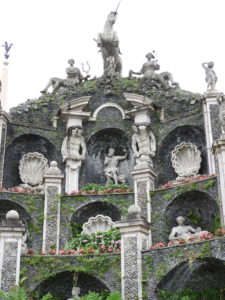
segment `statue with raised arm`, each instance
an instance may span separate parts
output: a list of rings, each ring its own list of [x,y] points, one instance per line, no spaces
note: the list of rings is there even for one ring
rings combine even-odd
[[[178,83],[174,81],[171,73],[167,72],[160,73],[156,73],[160,68],[160,66],[156,60],[155,61],[155,56],[151,52],[146,55],[147,61],[143,65],[140,71],[136,72],[132,70],[129,71],[129,77],[131,78],[133,74],[138,75],[143,75],[143,79],[147,82],[153,82],[158,88],[162,87],[163,89],[167,90],[173,87],[179,87]]]
[[[189,238],[195,236],[193,237],[198,237],[202,234],[204,234],[208,232],[209,231],[201,231],[201,228],[199,227],[198,226],[195,230],[192,226],[188,225],[185,225],[185,218],[181,216],[177,217],[176,219],[178,226],[172,228],[172,230],[169,236],[169,240],[173,240],[174,241],[178,240],[183,240],[188,241]]]
[[[122,63],[120,55],[121,53],[119,47],[119,40],[116,31],[114,31],[113,27],[116,21],[117,15],[117,9],[115,12],[111,11],[107,17],[104,27],[103,32],[98,34],[98,37],[96,41],[102,55],[103,60],[104,74],[106,76],[121,76],[122,68]]]
[[[85,141],[83,135],[83,129],[79,127],[70,127],[68,130],[68,135],[64,138],[61,150],[63,162],[67,163],[66,164],[66,188],[65,188],[67,193],[70,193],[75,190],[78,190],[79,178],[79,173],[82,162],[85,158],[86,150],[86,146]]]
[[[134,132],[132,136],[132,148],[136,162],[134,169],[151,168],[153,167],[153,162],[152,158],[155,156],[156,148],[156,142],[155,137],[152,131],[151,130],[147,130],[147,127],[143,125],[138,127],[134,125],[133,127],[132,125],[133,132]]]
[[[118,164],[119,166],[119,161],[126,159],[127,155],[127,151],[128,150],[124,149],[125,154],[122,156],[114,156],[115,150],[114,148],[109,148],[109,150],[104,162],[104,172],[107,178],[106,186],[107,185],[111,182],[109,181],[114,181],[115,184],[118,184],[119,181],[124,183],[125,182],[124,177],[123,175],[119,174],[119,169]]]
[[[77,85],[83,81],[87,79],[91,76],[87,75],[86,77],[83,77],[79,68],[73,66],[75,62],[74,59],[69,59],[68,61],[69,67],[66,68],[67,79],[63,79],[56,77],[52,77],[49,81],[45,88],[40,92],[44,94],[47,93],[48,89],[52,86],[52,95],[60,90],[60,88],[64,88],[64,90],[75,91]]]
[[[73,280],[73,287],[71,292],[72,296],[73,297],[66,300],[74,300],[78,298],[79,298],[80,290],[81,289],[77,286],[78,280],[78,273],[74,273]]]
[[[207,85],[207,91],[211,91],[215,90],[215,88],[217,81],[217,76],[214,70],[213,71],[214,64],[211,60],[210,62],[206,62],[202,63],[202,67],[204,68],[206,76],[205,81],[206,79]]]

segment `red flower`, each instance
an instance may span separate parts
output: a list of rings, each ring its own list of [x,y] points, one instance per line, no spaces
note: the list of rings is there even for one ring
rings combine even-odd
[[[33,255],[35,252],[36,251],[32,248],[28,248],[27,253],[28,254]]]

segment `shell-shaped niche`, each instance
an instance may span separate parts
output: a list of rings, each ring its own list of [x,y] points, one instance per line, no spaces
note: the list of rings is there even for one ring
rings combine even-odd
[[[95,234],[98,232],[106,232],[115,227],[115,224],[110,217],[99,214],[98,216],[92,217],[89,218],[88,222],[84,223],[83,225],[83,229],[82,234],[91,235],[91,234]]]
[[[202,162],[201,154],[200,150],[198,150],[197,146],[189,142],[187,142],[189,143],[183,142],[182,143],[176,146],[172,152],[172,158],[171,156],[172,165],[175,170],[175,171],[179,176],[176,180],[181,180],[185,178],[189,178],[197,175],[201,166],[201,160]]]
[[[36,152],[29,152],[23,156],[19,163],[19,172],[21,180],[26,184],[33,186],[41,185],[43,183],[44,173],[47,171],[48,167],[48,162],[46,158],[40,153]]]

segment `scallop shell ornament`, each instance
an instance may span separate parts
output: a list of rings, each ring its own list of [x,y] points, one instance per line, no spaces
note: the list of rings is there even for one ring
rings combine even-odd
[[[106,232],[115,227],[115,224],[109,216],[105,216],[100,214],[99,215],[89,218],[88,222],[84,223],[83,225],[83,229],[82,234],[91,235],[91,234],[95,234],[98,232]]]
[[[202,162],[201,153],[198,149],[197,146],[189,142],[188,143],[184,142],[182,142],[182,143],[176,146],[172,152],[172,157],[171,159],[173,168],[174,168],[176,173],[179,175],[176,179],[178,181],[186,179],[191,177],[195,177],[198,173],[201,166],[201,160]]]
[[[48,167],[48,162],[46,158],[40,153],[36,152],[30,152],[26,154],[25,154],[20,161],[19,166],[19,172],[22,182],[31,186],[37,186],[42,184],[43,183],[44,173],[47,171]]]

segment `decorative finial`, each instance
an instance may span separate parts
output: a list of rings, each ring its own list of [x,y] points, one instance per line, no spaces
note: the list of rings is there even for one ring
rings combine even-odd
[[[5,59],[8,59],[9,57],[9,52],[12,46],[13,46],[12,42],[11,44],[8,44],[8,42],[5,42],[4,45],[1,46],[5,48],[5,54],[4,52]]]

